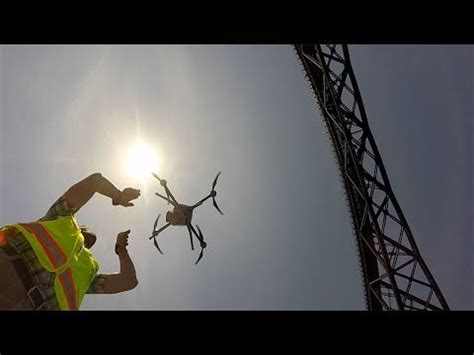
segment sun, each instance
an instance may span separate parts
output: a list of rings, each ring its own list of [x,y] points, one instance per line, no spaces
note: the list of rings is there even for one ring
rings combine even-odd
[[[159,166],[158,158],[155,152],[152,147],[142,142],[137,142],[134,146],[130,147],[130,148],[126,157],[126,168],[128,173],[139,179],[143,179],[149,176],[152,171],[158,170]]]

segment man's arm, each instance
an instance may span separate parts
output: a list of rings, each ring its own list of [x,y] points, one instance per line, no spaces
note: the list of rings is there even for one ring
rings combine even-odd
[[[103,195],[111,198],[114,205],[121,205],[127,207],[134,205],[129,201],[136,198],[140,195],[140,191],[136,189],[127,188],[122,191],[119,190],[116,186],[100,173],[95,173],[75,184],[66,191],[64,198],[69,206],[76,211],[77,211],[92,198],[93,195],[97,192]]]
[[[96,293],[111,294],[118,293],[130,290],[134,288],[138,285],[138,282],[134,265],[129,255],[126,247],[128,244],[128,235],[130,231],[129,229],[128,231],[119,233],[115,249],[119,257],[120,265],[120,272],[112,274],[101,274],[96,277],[99,280],[95,281],[100,285],[92,285],[88,293]]]

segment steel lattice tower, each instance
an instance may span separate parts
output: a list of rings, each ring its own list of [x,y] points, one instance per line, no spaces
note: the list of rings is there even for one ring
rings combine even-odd
[[[361,265],[367,308],[373,310],[450,310],[435,280],[421,256],[407,222],[393,192],[385,169],[374,139],[369,127],[362,99],[351,63],[347,45],[317,45],[295,45],[296,53],[302,64],[310,85],[315,95],[336,156],[353,223]]]

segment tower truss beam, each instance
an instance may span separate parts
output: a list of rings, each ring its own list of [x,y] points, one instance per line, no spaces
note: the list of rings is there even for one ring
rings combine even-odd
[[[335,153],[350,212],[360,260],[366,303],[368,310],[449,310],[448,305],[435,280],[421,256],[412,233],[394,194],[386,171],[369,126],[362,99],[351,63],[348,47],[344,45],[329,45],[295,45],[296,54],[304,68],[305,75],[316,98]]]

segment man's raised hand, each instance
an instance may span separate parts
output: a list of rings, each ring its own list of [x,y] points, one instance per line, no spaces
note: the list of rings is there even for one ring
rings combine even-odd
[[[115,251],[118,255],[121,250],[126,250],[126,248],[128,245],[128,239],[130,231],[131,230],[126,230],[128,231],[120,232],[117,236],[117,238],[115,246]]]
[[[125,188],[121,193],[119,197],[115,203],[113,204],[118,205],[120,205],[126,207],[130,207],[135,205],[129,201],[136,199],[140,196],[140,190],[132,188]]]

